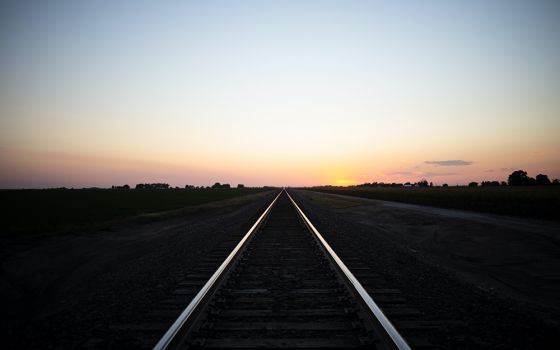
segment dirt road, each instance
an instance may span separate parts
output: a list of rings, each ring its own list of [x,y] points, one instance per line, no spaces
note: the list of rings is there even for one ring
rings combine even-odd
[[[366,268],[377,273],[385,279],[385,287],[400,291],[404,306],[417,310],[422,316],[416,324],[424,329],[418,335],[438,349],[556,349],[560,341],[560,313],[558,309],[559,271],[558,224],[490,215],[341,196],[300,190],[292,191],[304,210],[326,239],[334,244],[333,249],[345,252],[340,258],[359,262]]]
[[[522,302],[531,303],[535,312],[555,310],[560,315],[560,232],[560,223],[510,217],[400,203],[305,191],[299,192],[314,203],[331,210],[347,219],[373,228],[387,238],[407,247],[412,252],[420,253],[437,263],[461,275],[482,288],[494,288]]]

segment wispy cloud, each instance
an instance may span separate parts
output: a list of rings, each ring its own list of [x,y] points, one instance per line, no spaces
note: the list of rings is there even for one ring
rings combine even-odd
[[[423,163],[428,164],[442,166],[465,166],[470,165],[474,162],[471,161],[459,160],[443,160],[439,161],[426,161]]]
[[[386,173],[386,175],[407,176],[417,177],[420,178],[426,177],[427,178],[431,177],[446,176],[454,176],[459,174],[447,172],[422,172],[400,171],[396,171],[394,172]]]
[[[423,176],[428,178],[432,177],[447,176],[454,176],[459,174],[453,173],[444,173],[430,172],[426,172],[422,174],[424,175]]]
[[[416,173],[409,171],[398,171],[394,172],[386,173],[386,175],[413,175]]]
[[[484,171],[490,173],[495,172],[502,172],[513,171],[517,169],[515,168],[511,168],[503,167],[505,168],[493,169],[489,169]]]

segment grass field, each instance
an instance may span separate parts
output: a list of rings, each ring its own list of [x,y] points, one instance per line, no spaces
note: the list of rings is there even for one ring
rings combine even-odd
[[[70,189],[26,190],[0,190],[0,232],[47,232],[54,231],[71,226],[75,226],[106,222],[129,217],[145,213],[151,213],[164,211],[247,195],[263,191],[263,189],[243,188],[245,189],[177,189],[153,190]]]
[[[469,210],[514,216],[527,217],[560,221],[560,187],[546,187],[534,186],[532,187],[479,187],[475,188],[463,187],[393,188],[351,188],[327,187],[313,188],[312,190],[322,192],[408,203],[434,206],[438,207]]]

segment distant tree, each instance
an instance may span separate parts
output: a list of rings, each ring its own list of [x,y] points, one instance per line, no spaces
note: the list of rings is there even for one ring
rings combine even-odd
[[[238,183],[237,188],[240,189],[245,187],[244,184],[239,184]]]
[[[522,170],[518,170],[511,173],[508,178],[508,184],[511,186],[518,186],[529,185],[533,184],[534,180],[527,176],[527,172]]]
[[[223,186],[218,182],[217,182],[211,187],[214,188],[220,188]]]
[[[552,181],[552,185],[556,186],[560,185],[560,181],[559,179],[555,179]]]
[[[502,185],[500,186],[507,186],[508,185],[507,182],[503,181],[502,180],[500,184]]]
[[[128,184],[125,184],[122,188],[127,190],[131,188],[130,187]]]
[[[187,185],[189,184],[185,185],[185,189],[192,189],[196,187],[193,185]]]
[[[446,183],[442,184],[442,187],[448,187],[448,185],[449,184]]]
[[[165,183],[145,183],[143,184],[138,184],[134,187],[137,189],[147,189],[151,190],[156,189],[167,189],[169,188],[169,184]]]
[[[490,186],[500,186],[500,182],[496,181],[482,181],[481,184],[481,186],[485,187]]]
[[[543,174],[538,174],[535,179],[536,185],[551,185],[551,181],[549,180],[548,176]]]
[[[433,182],[430,182],[429,185],[429,187],[433,187]]]
[[[223,183],[222,188],[227,188],[227,189],[231,188],[230,184],[224,184]]]
[[[468,185],[468,187],[478,187],[478,182],[470,182]]]
[[[423,179],[416,184],[420,187],[428,187],[428,185],[429,185],[427,180],[425,179]]]

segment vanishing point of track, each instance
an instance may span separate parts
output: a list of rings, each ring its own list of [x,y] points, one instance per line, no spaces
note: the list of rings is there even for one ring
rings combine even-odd
[[[284,189],[275,198],[269,206],[207,282],[157,344],[154,349],[242,348],[333,348],[411,349],[360,283],[335,253],[292,198]]]

